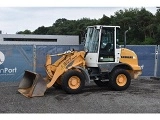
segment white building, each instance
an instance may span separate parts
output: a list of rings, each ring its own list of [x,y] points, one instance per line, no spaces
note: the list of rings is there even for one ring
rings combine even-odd
[[[34,45],[32,44],[39,45],[79,45],[79,36],[73,35],[40,35],[18,34],[0,34],[0,44],[8,44],[25,45]]]

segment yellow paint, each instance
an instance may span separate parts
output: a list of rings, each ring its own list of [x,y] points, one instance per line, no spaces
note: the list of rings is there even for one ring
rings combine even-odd
[[[125,86],[127,82],[127,77],[123,74],[119,74],[116,79],[116,82],[118,86]]]
[[[134,54],[136,53],[128,49],[124,48],[122,48],[121,53],[120,63],[124,63],[128,65],[133,69],[131,70],[127,70],[130,74],[132,79],[136,79],[138,76],[142,74],[142,70],[140,66],[138,64],[138,58],[136,54]]]
[[[138,64],[138,58],[136,54],[134,54],[136,53],[128,49],[124,48],[122,48],[121,53],[120,59],[120,63],[124,63],[127,64],[132,67],[132,69],[137,71],[141,71],[141,68]],[[127,57],[124,57],[125,56]]]
[[[64,54],[60,54],[63,56],[61,58],[57,60],[54,64],[51,64],[51,56],[47,55],[46,66],[45,64],[47,74],[49,77],[50,81],[47,85],[47,88],[49,88],[57,81],[59,81],[59,79],[58,79],[62,74],[70,69],[71,69],[76,66],[80,66],[84,68],[85,68],[85,62],[84,58],[85,52],[83,51],[77,52],[79,51],[72,51],[74,52]]]
[[[64,55],[53,64],[52,65],[51,56],[49,55],[47,55],[46,60],[46,64],[45,65],[47,74],[48,74],[50,80],[53,76],[54,74],[54,73],[59,65],[65,58],[67,56]]]
[[[68,86],[72,89],[78,89],[81,83],[80,78],[76,76],[72,76],[69,80],[68,82]]]

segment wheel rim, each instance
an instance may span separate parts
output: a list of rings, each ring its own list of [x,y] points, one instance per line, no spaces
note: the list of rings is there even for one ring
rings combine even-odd
[[[71,89],[75,89],[79,88],[80,84],[80,78],[76,76],[73,76],[69,79],[68,84]]]
[[[120,86],[124,86],[127,82],[127,77],[123,74],[119,74],[116,79],[116,83]]]

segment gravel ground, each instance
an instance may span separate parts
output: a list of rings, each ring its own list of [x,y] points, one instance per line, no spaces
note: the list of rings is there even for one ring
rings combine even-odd
[[[124,91],[113,91],[108,88],[101,88],[97,86],[92,82],[89,84],[87,84],[85,88],[81,94],[67,94],[62,90],[58,90],[54,88],[50,88],[45,92],[45,96],[41,97],[27,98],[17,92],[18,85],[19,83],[14,82],[10,82],[0,83],[0,113],[160,113],[160,81],[158,80],[144,79],[142,78],[138,80],[132,80],[131,86],[128,89]]]

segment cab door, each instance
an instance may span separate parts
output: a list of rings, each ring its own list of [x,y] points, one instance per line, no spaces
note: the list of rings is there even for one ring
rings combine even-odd
[[[101,31],[100,44],[99,51],[99,55],[98,62],[115,62],[115,32],[114,34],[115,30],[115,27],[102,27]]]

